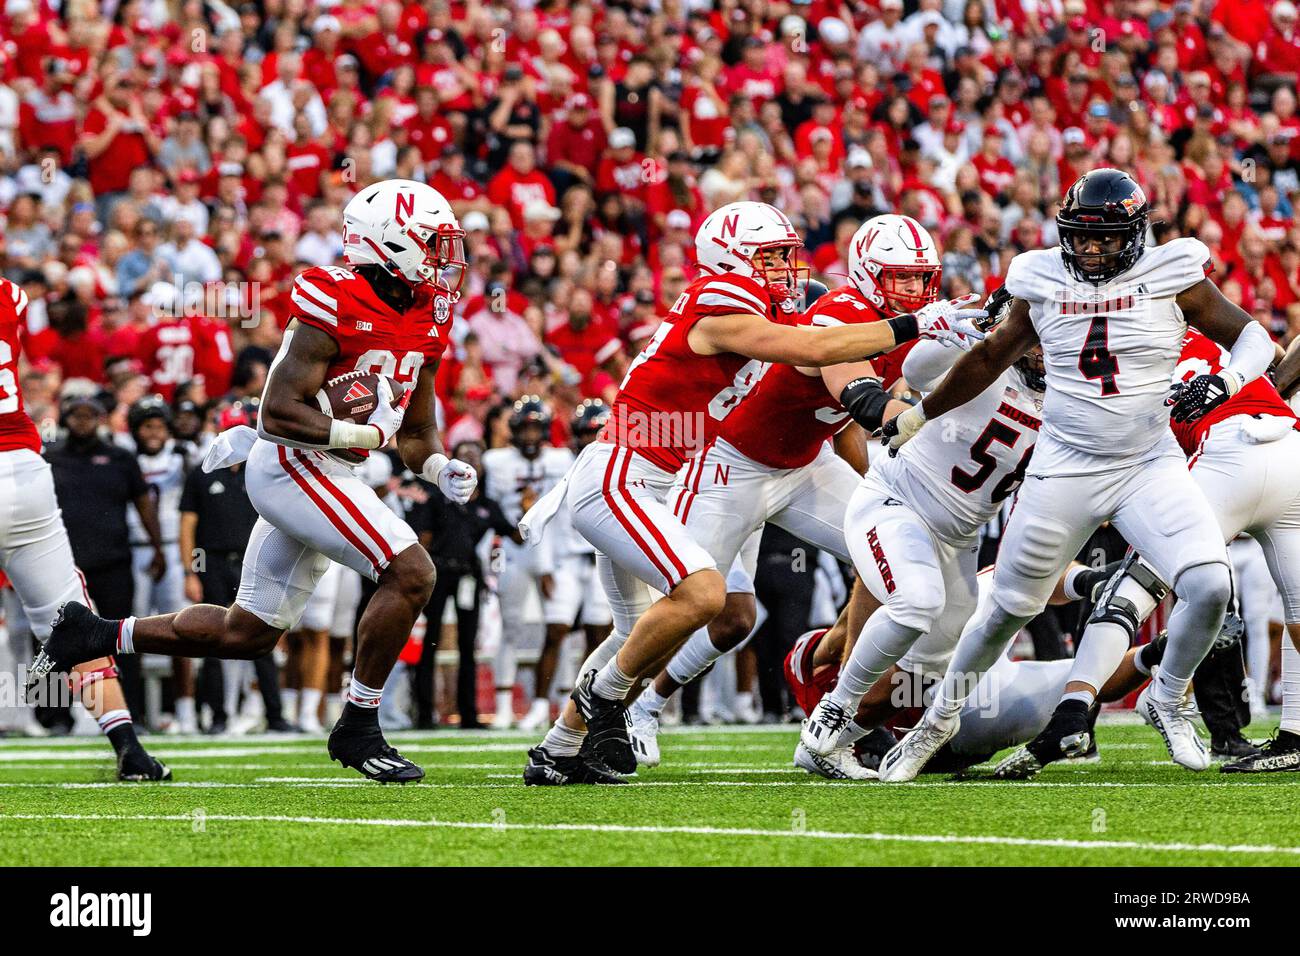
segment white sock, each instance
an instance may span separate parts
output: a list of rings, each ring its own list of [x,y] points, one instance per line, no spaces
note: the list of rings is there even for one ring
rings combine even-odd
[[[597,695],[608,700],[622,701],[632,689],[634,678],[627,675],[619,668],[616,658],[608,662],[597,674],[592,685],[592,692]]]
[[[905,626],[893,620],[882,608],[873,613],[864,627],[836,684],[830,695],[832,701],[847,712],[855,713],[862,698],[880,677],[905,654],[922,632],[915,628]]]
[[[552,756],[574,756],[578,754],[585,737],[585,733],[568,728],[561,719],[556,720],[542,741],[541,747],[548,751]]]
[[[224,681],[223,692],[223,705],[228,718],[232,719],[237,715],[239,698],[243,682],[243,671],[245,662],[241,660],[221,660]]]
[[[100,730],[106,735],[115,728],[132,723],[129,711],[124,709],[106,711],[97,720]]]
[[[322,693],[319,689],[309,688],[303,688],[300,693],[300,703],[295,716],[299,722],[305,721],[318,722],[318,714]]]
[[[859,740],[866,736],[870,731],[862,727],[854,721],[850,721],[841,733],[837,741],[837,748],[852,746]]]
[[[1067,572],[1063,584],[1063,590],[1066,597],[1072,601],[1082,600],[1086,595],[1077,588],[1077,581],[1080,574],[1089,573],[1095,569],[1082,565],[1072,567]]]
[[[133,637],[134,627],[136,620],[135,616],[130,616],[120,621],[116,650],[116,654],[134,654]]]
[[[350,703],[366,709],[374,709],[379,707],[382,697],[382,690],[369,687],[363,684],[353,676],[351,680],[347,698]]]
[[[652,715],[657,717],[666,705],[670,696],[661,695],[655,689],[653,683],[643,691],[638,700],[642,707]]]
[[[694,633],[672,658],[666,668],[667,673],[680,685],[686,685],[697,678],[725,653],[717,649],[709,638],[707,629],[701,628]]]
[[[1086,706],[1090,706],[1095,699],[1095,695],[1088,691],[1082,690],[1063,694],[1060,699],[1060,703],[1073,700],[1077,700],[1083,702]]]
[[[513,689],[498,689],[496,693],[496,713],[508,713],[513,714]]]
[[[1170,673],[1167,667],[1162,665],[1151,683],[1152,692],[1151,696],[1158,702],[1169,705],[1178,704],[1186,697],[1191,683],[1191,677],[1180,677]]]
[[[281,706],[284,718],[291,721],[297,719],[298,714],[299,696],[299,690],[294,688],[283,688],[280,693],[281,699]]]
[[[175,703],[175,715],[176,719],[179,724],[192,726],[197,725],[197,717],[195,699],[192,697],[177,697]]]
[[[1082,682],[1098,690],[1111,678],[1121,665],[1129,646],[1128,632],[1120,625],[1108,622],[1099,622],[1088,625],[1081,636],[1074,661],[1070,669],[1069,682]],[[1088,698],[1088,704],[1095,696],[1095,690]]]
[[[1295,734],[1300,734],[1300,655],[1289,635],[1284,635],[1282,641],[1282,677],[1283,699],[1280,729]]]

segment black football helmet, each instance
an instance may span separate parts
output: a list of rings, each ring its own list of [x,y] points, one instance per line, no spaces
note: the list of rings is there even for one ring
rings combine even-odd
[[[129,433],[135,438],[141,426],[147,421],[154,419],[162,419],[170,432],[172,425],[172,411],[169,405],[161,396],[151,395],[140,399],[130,406],[128,412],[127,421]]]
[[[526,458],[535,458],[540,451],[541,444],[549,437],[552,421],[552,414],[549,407],[541,397],[536,395],[524,395],[515,402],[509,421],[509,425],[513,443]],[[535,440],[524,432],[529,425],[540,425],[540,438]]]
[[[1027,387],[1034,391],[1042,392],[1046,391],[1045,369],[1040,345],[1036,347],[1016,361],[1015,366],[1021,375]],[[983,331],[990,331],[1005,318],[1014,298],[1005,286],[1001,286],[988,297],[983,307],[988,314],[986,319],[977,320],[976,325]]]
[[[1062,257],[1067,270],[1078,280],[1098,284],[1111,280],[1132,268],[1144,250],[1149,216],[1149,205],[1143,190],[1130,176],[1116,169],[1102,168],[1085,173],[1066,192],[1057,219]],[[1119,240],[1119,248],[1089,255],[1081,250],[1082,242],[1089,239]]]
[[[598,436],[607,423],[611,410],[605,402],[598,398],[589,398],[584,400],[575,409],[570,428],[574,444],[577,449],[584,447]]]

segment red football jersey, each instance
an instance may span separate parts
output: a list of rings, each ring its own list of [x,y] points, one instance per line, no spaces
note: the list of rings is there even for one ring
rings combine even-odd
[[[0,277],[0,451],[27,449],[40,453],[41,441],[33,421],[24,411],[22,397],[18,381],[18,358],[21,351],[21,336],[25,325],[28,300],[26,293],[17,284]]]
[[[150,377],[153,389],[170,403],[177,387],[199,375],[204,377],[208,393],[216,397],[228,389],[234,358],[228,330],[221,322],[197,316],[176,316],[160,320],[140,335],[136,345],[136,354],[145,374]]]
[[[794,468],[806,465],[816,457],[823,443],[847,426],[850,416],[836,398],[830,395],[820,375],[809,376],[790,365],[776,365],[767,370],[746,400],[721,425],[717,434],[755,462],[775,468]],[[798,320],[798,324],[829,326],[879,321],[887,317],[852,285],[846,285],[826,293]],[[902,360],[910,349],[910,344],[872,360],[872,365],[887,390],[900,377]]]
[[[748,313],[785,324],[792,320],[772,303],[767,288],[752,278],[732,275],[700,276],[684,290],[648,343],[628,367],[602,439],[633,450],[666,471],[676,472],[687,458],[714,438],[718,427],[759,379],[767,363],[732,353],[701,355],[694,352],[687,341],[689,331],[701,317]]]
[[[1171,427],[1178,442],[1187,455],[1194,456],[1211,426],[1235,415],[1270,415],[1296,419],[1296,415],[1278,393],[1271,381],[1266,377],[1260,377],[1246,385],[1228,400],[1196,421],[1181,423],[1171,421]],[[1183,341],[1179,364],[1175,370],[1176,377],[1185,382],[1198,375],[1219,373],[1227,363],[1228,352],[1215,342],[1195,329],[1189,328]]]
[[[327,370],[327,379],[354,371],[373,372],[388,375],[404,383],[414,383],[423,365],[436,363],[447,346],[451,313],[449,297],[421,289],[409,311],[400,315],[379,298],[366,280],[347,267],[310,267],[295,278],[291,296],[291,317],[327,333],[338,345],[338,354]]]

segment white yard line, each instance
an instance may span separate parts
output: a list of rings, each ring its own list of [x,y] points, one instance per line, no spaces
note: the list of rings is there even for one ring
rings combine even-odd
[[[1232,845],[1223,844],[1161,843],[1136,841],[1049,839],[992,835],[870,833],[814,830],[774,830],[696,826],[666,826],[566,823],[540,824],[496,822],[405,819],[319,817],[278,815],[205,814],[201,818],[206,822],[306,824],[320,826],[350,826],[392,828],[562,832],[740,837],[801,840],[1003,846],[1082,850],[1136,850],[1149,852],[1300,855],[1300,847],[1244,844]],[[0,814],[0,820],[134,822],[138,821],[194,823],[195,814]]]

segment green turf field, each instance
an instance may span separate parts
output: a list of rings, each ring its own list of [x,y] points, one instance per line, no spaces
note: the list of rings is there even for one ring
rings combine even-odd
[[[668,731],[662,739],[665,764],[620,788],[523,788],[520,777],[526,735],[452,732],[393,735],[392,741],[427,770],[426,783],[404,787],[374,785],[326,760],[323,741],[303,738],[150,738],[149,744],[174,768],[176,782],[156,785],[117,785],[101,740],[0,740],[0,865],[609,865],[702,864],[1235,865],[1300,863],[1300,773],[1226,778],[1214,769],[1198,775],[1173,767],[1153,733],[1138,724],[1107,724],[1100,729],[1101,764],[1051,767],[1031,784],[925,777],[917,784],[831,783],[794,770],[789,761],[797,733],[792,727]]]

